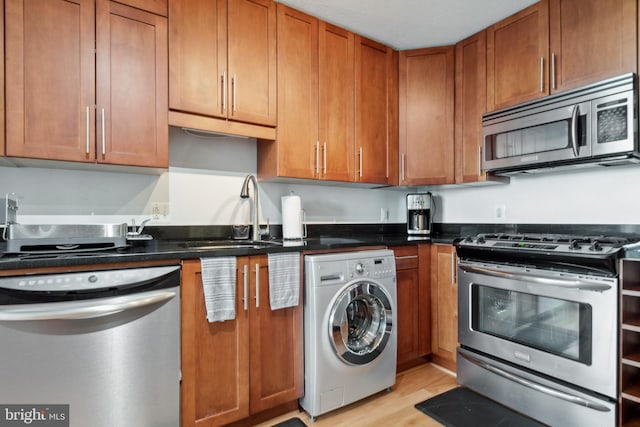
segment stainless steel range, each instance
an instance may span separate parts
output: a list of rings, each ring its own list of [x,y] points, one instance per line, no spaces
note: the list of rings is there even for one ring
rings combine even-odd
[[[616,423],[616,403],[618,399],[618,262],[627,249],[634,247],[634,239],[612,237],[530,234],[484,234],[463,239],[456,244],[460,260],[458,269],[459,341],[457,371],[459,383],[549,425],[612,426]]]

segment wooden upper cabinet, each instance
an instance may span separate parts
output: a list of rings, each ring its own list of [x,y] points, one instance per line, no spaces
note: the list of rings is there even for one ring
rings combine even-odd
[[[72,1],[58,0],[7,0],[5,4],[6,53],[5,58],[6,80],[12,83],[6,86],[6,152],[7,156],[76,161],[95,161],[95,71],[94,57],[95,35],[95,0]]]
[[[169,0],[170,26],[169,44],[170,92],[170,109],[177,111],[262,125],[274,126],[276,122],[276,4],[271,0]]]
[[[389,97],[389,87],[391,71],[393,64],[393,54],[391,48],[360,36],[355,35],[356,109],[355,142],[356,151],[355,160],[355,182],[387,184],[390,180],[390,170],[388,162],[389,150],[394,148],[389,146],[389,128],[388,123],[390,102]]]
[[[487,111],[495,110],[544,96],[549,94],[549,9],[548,0],[543,0],[491,26],[487,30]]]
[[[229,119],[272,126],[276,124],[276,85],[277,81],[276,68],[276,4],[271,0],[228,0],[228,86]]]
[[[164,167],[168,164],[167,84],[167,18],[107,0],[64,1],[60,0],[7,0],[5,9],[6,27],[6,78],[13,83],[6,87],[7,110],[6,114],[7,156],[142,166]]]
[[[106,0],[97,0],[97,59],[97,121],[100,125],[97,157],[99,162],[154,167],[168,167],[168,120],[167,27],[167,18]]]
[[[481,157],[483,146],[482,123],[482,115],[486,110],[486,32],[482,31],[456,44],[455,51],[456,55],[455,68],[455,144],[456,150],[455,161],[456,183],[464,183],[482,181],[487,179],[481,168]]]
[[[262,141],[258,146],[258,173],[262,178],[276,176],[300,178],[314,178],[316,174],[318,159],[318,19],[278,3],[277,7],[278,111],[277,133],[276,142]]]
[[[5,91],[0,89],[0,156],[4,156],[6,154],[5,147]],[[4,27],[4,16],[0,16],[0,56],[4,58],[4,33],[5,35]],[[5,72],[4,67],[0,67],[0,88],[5,88]],[[4,0],[0,0],[0,10],[4,11]]]
[[[637,20],[637,0],[550,0],[549,10],[550,26],[551,78],[551,92],[557,92],[576,87],[620,74],[637,71],[637,45],[638,41]]]
[[[399,129],[400,185],[445,184],[454,183],[454,46],[442,47],[412,50],[400,52],[399,77],[400,88]]]
[[[344,29],[319,21],[319,68],[318,73],[319,85],[318,90],[319,96],[319,140],[318,177],[322,179],[341,181],[352,181],[354,176],[354,135],[355,115],[354,34]]]
[[[169,70],[170,76],[169,89],[170,109],[210,116],[226,117],[226,110],[223,106],[223,76],[227,71],[227,0],[169,0],[169,19]]]

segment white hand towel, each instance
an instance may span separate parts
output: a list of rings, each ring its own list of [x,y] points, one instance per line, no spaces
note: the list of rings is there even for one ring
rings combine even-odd
[[[268,254],[269,282],[269,293],[271,310],[297,306],[299,304],[300,284],[300,254],[296,252],[288,253]]]
[[[203,290],[207,314],[207,320],[210,322],[222,321],[235,319],[236,287],[236,257],[216,257],[214,258],[201,258],[201,266]]]

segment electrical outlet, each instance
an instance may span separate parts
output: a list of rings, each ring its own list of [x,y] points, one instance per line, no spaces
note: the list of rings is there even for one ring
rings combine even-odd
[[[170,204],[167,202],[154,202],[151,209],[152,219],[155,223],[165,223],[169,222],[170,218]]]
[[[499,205],[498,207],[497,205],[495,212],[496,218],[501,219],[505,219],[506,217],[506,206],[504,205]]]

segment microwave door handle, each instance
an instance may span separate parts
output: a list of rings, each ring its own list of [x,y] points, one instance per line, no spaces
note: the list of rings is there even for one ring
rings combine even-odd
[[[532,282],[537,284],[555,286],[572,289],[601,292],[606,291],[611,289],[611,285],[587,280],[552,278],[544,277],[523,273],[518,273],[504,272],[486,268],[464,265],[459,265],[459,268],[468,272],[515,280]]]
[[[529,388],[550,396],[564,400],[575,404],[581,406],[603,412],[610,412],[610,408],[597,402],[592,401],[581,397],[558,390],[511,373],[469,355],[459,352],[458,354],[473,364],[500,376],[506,379],[517,383]]]
[[[571,141],[574,157],[578,157],[579,153],[578,134],[578,124],[579,108],[577,104],[576,104],[573,109],[571,117],[569,124],[570,128],[570,133]]]

